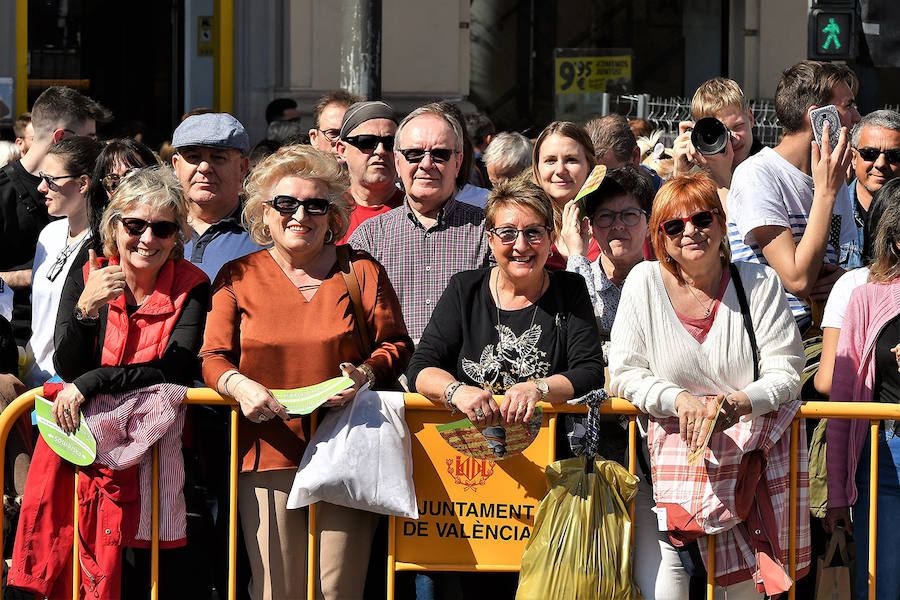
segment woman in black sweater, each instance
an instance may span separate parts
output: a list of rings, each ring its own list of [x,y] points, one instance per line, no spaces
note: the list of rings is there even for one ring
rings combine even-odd
[[[528,422],[538,401],[564,402],[604,386],[602,353],[596,323],[584,281],[579,275],[562,271],[548,272],[544,268],[555,238],[552,204],[544,191],[531,182],[515,181],[497,186],[489,196],[485,219],[488,240],[498,266],[453,275],[435,310],[413,357],[407,374],[411,388],[437,403],[460,410],[476,425]],[[504,395],[499,407],[492,395]]]

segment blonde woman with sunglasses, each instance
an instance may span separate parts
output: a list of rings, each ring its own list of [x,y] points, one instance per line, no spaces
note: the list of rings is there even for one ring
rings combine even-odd
[[[396,295],[383,267],[365,253],[337,244],[349,226],[350,201],[346,198],[347,176],[333,155],[305,145],[283,147],[256,166],[245,186],[244,221],[253,241],[267,248],[226,263],[216,277],[201,359],[205,383],[239,402],[243,416],[238,423],[238,506],[252,572],[250,597],[255,600],[305,597],[307,577],[317,577],[317,594],[328,600],[362,598],[372,539],[378,521],[376,514],[319,501],[316,511],[318,573],[307,573],[307,509],[287,509],[288,495],[309,438],[310,416],[291,418],[269,390],[310,386],[343,374],[353,380],[353,385],[328,399],[325,406],[340,406],[353,402],[360,387],[366,384],[382,390],[396,380],[408,362],[412,347]],[[357,324],[355,306],[341,268],[351,266],[358,283],[360,310],[367,322]],[[369,347],[364,345],[360,327],[368,331]],[[348,265],[342,265],[338,254],[343,252]]]

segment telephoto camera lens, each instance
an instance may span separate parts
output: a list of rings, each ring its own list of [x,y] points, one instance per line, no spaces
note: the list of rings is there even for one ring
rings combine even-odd
[[[726,126],[720,121],[713,117],[706,117],[697,121],[691,133],[691,141],[697,151],[704,155],[712,155],[724,152],[730,135]]]

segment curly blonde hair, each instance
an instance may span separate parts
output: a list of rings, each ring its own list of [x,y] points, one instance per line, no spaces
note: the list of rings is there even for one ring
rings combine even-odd
[[[242,215],[242,221],[250,236],[256,243],[264,246],[272,243],[271,234],[264,220],[264,207],[272,198],[272,191],[281,179],[288,177],[317,180],[323,182],[327,188],[326,196],[330,203],[329,212],[329,229],[332,234],[331,243],[342,238],[348,229],[353,205],[345,195],[349,187],[349,177],[332,154],[321,151],[309,145],[291,145],[281,148],[258,164],[251,173],[244,186],[244,193],[246,200]]]
[[[102,216],[99,227],[103,251],[106,257],[118,258],[119,254],[116,242],[116,224],[124,213],[135,207],[144,206],[156,211],[170,211],[179,230],[175,245],[170,254],[169,259],[175,260],[183,257],[185,240],[190,239],[193,234],[188,222],[188,206],[183,194],[183,188],[171,168],[164,165],[154,165],[139,169],[125,178],[112,196]]]

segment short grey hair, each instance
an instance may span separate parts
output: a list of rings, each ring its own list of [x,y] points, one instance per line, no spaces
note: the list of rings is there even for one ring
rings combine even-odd
[[[493,137],[482,158],[486,165],[493,164],[502,169],[508,169],[515,168],[521,171],[530,167],[532,159],[533,145],[529,139],[517,132],[502,132]]]
[[[398,126],[395,136],[394,151],[398,151],[402,148],[402,144],[401,140],[403,131],[408,123],[414,119],[424,116],[434,116],[443,120],[450,126],[453,131],[457,141],[455,151],[462,153],[464,149],[464,134],[462,126],[459,121],[440,106],[439,103],[429,103],[414,110],[403,119]]]
[[[858,148],[859,140],[861,136],[862,129],[867,126],[880,127],[900,132],[900,113],[892,110],[883,109],[874,111],[864,116],[853,128],[851,134],[851,144],[853,148]]]

